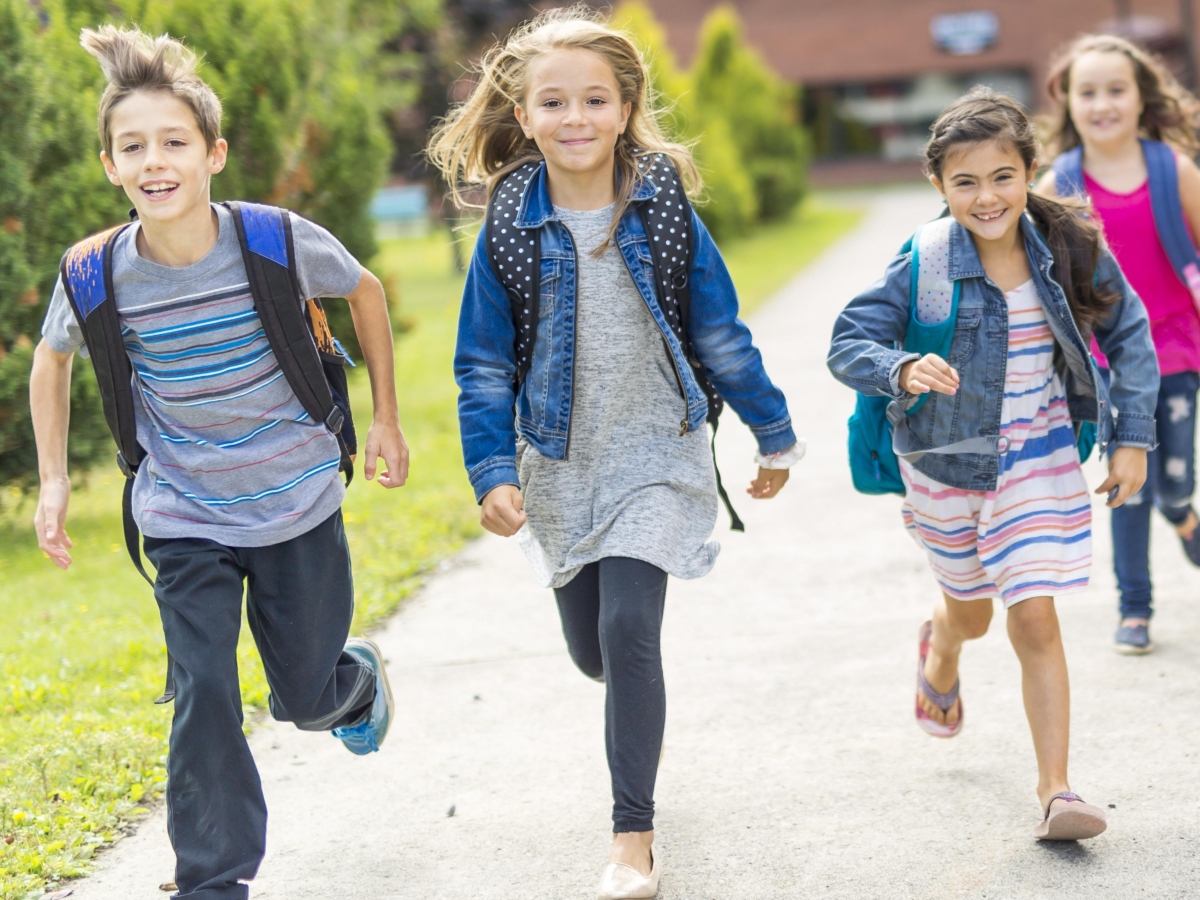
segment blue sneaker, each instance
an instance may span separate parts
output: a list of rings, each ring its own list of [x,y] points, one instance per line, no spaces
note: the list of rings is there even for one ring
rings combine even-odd
[[[1154,646],[1150,639],[1147,624],[1132,624],[1128,625],[1121,623],[1117,629],[1114,640],[1114,645],[1117,652],[1126,655],[1143,655],[1154,651]]]
[[[376,690],[374,700],[367,719],[355,725],[338,727],[332,730],[333,736],[341,740],[350,752],[360,756],[378,751],[386,736],[394,708],[394,701],[385,667],[382,653],[374,641],[364,638],[350,638],[345,645],[345,651],[358,659],[374,671]]]

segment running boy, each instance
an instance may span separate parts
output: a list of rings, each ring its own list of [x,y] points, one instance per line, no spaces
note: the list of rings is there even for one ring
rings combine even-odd
[[[338,475],[343,453],[335,433],[307,414],[272,350],[253,301],[233,212],[210,201],[210,181],[226,164],[227,145],[220,135],[221,101],[195,73],[196,56],[176,39],[106,26],[82,32],[82,44],[102,65],[108,82],[100,103],[101,162],[110,181],[126,190],[138,220],[112,238],[112,291],[124,352],[131,364],[137,443],[145,451],[133,485],[132,512],[157,573],[155,592],[174,669],[175,707],[168,762],[168,828],[176,854],[177,898],[216,900],[244,899],[265,852],[266,808],[254,762],[243,733],[236,655],[244,582],[250,624],[270,683],[272,716],[306,730],[331,730],[357,755],[377,750],[388,729],[393,705],[381,654],[371,640],[347,639],[353,608],[351,567],[340,511],[345,489]],[[365,445],[364,474],[372,480],[382,456],[381,486],[398,487],[407,479],[408,451],[398,423],[391,332],[382,286],[326,230],[285,211],[290,224],[298,297],[347,297],[370,376],[375,412]],[[71,358],[86,336],[61,278],[56,285],[34,361],[30,393],[42,481],[35,521],[40,548],[63,570],[72,563],[65,521],[70,490],[66,462]]]

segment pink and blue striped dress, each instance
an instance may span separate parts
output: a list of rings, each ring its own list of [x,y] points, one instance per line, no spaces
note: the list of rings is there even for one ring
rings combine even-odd
[[[1000,597],[1006,608],[1030,597],[1059,595],[1087,588],[1091,563],[1091,505],[1063,387],[1053,365],[1055,343],[1032,280],[1005,294],[1009,312],[1009,341],[1001,431],[1009,440],[1009,449],[1001,458],[996,489],[984,492],[960,490],[938,483],[901,460],[901,470],[907,490],[902,512],[905,525],[926,552],[939,585],[951,598],[966,600]]]

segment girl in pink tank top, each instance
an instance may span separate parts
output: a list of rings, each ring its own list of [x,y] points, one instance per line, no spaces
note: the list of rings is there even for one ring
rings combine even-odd
[[[1200,103],[1178,85],[1162,63],[1126,40],[1117,37],[1089,35],[1075,40],[1052,65],[1048,88],[1058,107],[1050,149],[1062,154],[1082,145],[1083,181],[1088,200],[1127,279],[1147,309],[1162,376],[1156,419],[1159,447],[1149,455],[1146,486],[1122,506],[1112,510],[1114,563],[1120,594],[1120,619],[1114,642],[1119,653],[1150,653],[1149,621],[1152,614],[1152,588],[1149,569],[1150,516],[1155,505],[1175,528],[1190,561],[1200,567],[1200,530],[1192,504],[1195,481],[1196,396],[1200,383],[1200,311],[1160,242],[1153,213],[1148,172],[1140,138],[1162,141],[1176,148],[1179,193],[1190,236],[1200,233],[1200,172],[1189,156],[1198,150],[1197,127],[1200,122]],[[1053,172],[1038,187],[1044,194],[1056,194]],[[1093,348],[1104,375],[1108,362]]]

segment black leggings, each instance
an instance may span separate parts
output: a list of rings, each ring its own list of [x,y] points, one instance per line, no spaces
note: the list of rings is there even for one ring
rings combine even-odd
[[[585,675],[606,682],[606,750],[612,780],[614,832],[639,832],[653,830],[653,795],[664,730],[666,706],[660,639],[668,573],[648,563],[631,558],[611,557],[585,566],[572,581],[555,592],[570,657]]]

